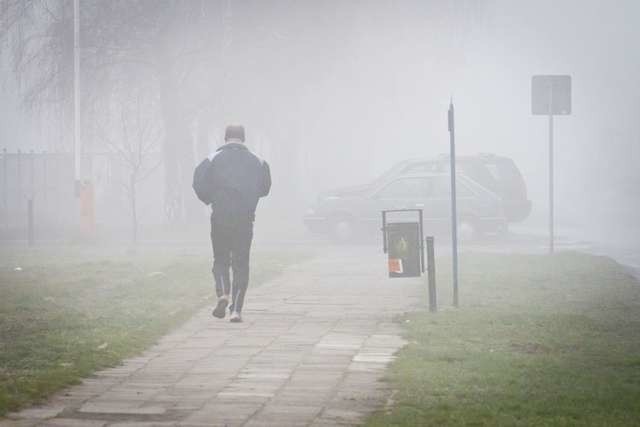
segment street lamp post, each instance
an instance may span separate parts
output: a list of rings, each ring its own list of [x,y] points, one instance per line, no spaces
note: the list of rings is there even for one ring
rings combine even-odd
[[[74,174],[76,189],[76,194],[79,195],[81,172],[81,152],[80,129],[80,87],[80,78],[79,74],[80,68],[80,61],[79,54],[80,46],[79,23],[80,18],[79,15],[79,0],[74,0],[74,50],[73,54],[74,60],[74,142]]]

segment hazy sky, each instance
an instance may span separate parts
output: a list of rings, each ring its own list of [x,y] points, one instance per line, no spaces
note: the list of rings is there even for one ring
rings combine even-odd
[[[319,190],[367,180],[407,157],[428,157],[449,151],[445,112],[451,95],[456,105],[458,148],[461,153],[492,152],[513,157],[526,178],[534,205],[534,218],[543,218],[546,209],[547,173],[547,119],[530,115],[530,79],[533,74],[571,74],[573,81],[573,115],[556,119],[556,158],[559,221],[589,223],[608,216],[604,211],[640,205],[637,197],[640,127],[640,48],[640,2],[632,0],[452,1],[358,1],[346,2],[236,1],[226,31],[231,43],[222,63],[212,63],[211,75],[220,76],[209,126],[213,144],[227,121],[246,123],[251,141],[268,157],[286,139],[300,177],[298,194],[309,201]],[[38,123],[16,110],[15,90],[5,87],[0,115],[0,145],[12,148],[38,146],[43,136]]]

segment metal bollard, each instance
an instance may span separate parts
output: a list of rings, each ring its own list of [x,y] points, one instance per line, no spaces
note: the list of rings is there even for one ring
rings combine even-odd
[[[29,247],[33,247],[35,242],[34,223],[34,218],[33,199],[29,199],[28,202],[28,245]]]
[[[437,310],[436,282],[435,275],[435,267],[434,244],[434,237],[429,236],[426,237],[427,253],[427,262],[429,303],[429,308],[430,312],[436,312]]]
[[[7,169],[8,165],[7,153],[7,149],[3,147],[2,154],[2,220],[3,222],[2,226],[8,229],[9,214],[8,201]]]

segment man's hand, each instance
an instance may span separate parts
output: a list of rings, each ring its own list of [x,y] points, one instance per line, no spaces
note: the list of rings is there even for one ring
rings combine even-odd
[[[263,197],[268,195],[270,191],[271,185],[271,179],[270,168],[267,162],[263,160],[262,163],[262,167],[263,171],[262,176],[262,180],[260,188],[259,197]]]

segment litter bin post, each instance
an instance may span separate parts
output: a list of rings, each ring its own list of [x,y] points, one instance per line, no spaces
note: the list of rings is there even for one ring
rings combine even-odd
[[[434,241],[434,237],[430,236],[426,238],[427,254],[427,269],[429,301],[429,309],[432,313],[437,311],[437,303],[435,271]]]

